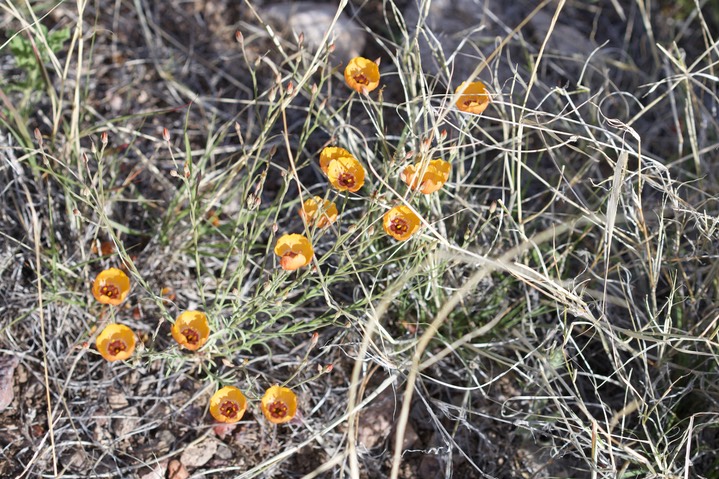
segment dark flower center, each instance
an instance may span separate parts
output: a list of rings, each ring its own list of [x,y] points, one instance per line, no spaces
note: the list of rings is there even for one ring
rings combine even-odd
[[[102,286],[100,290],[101,294],[110,298],[117,297],[115,296],[120,296],[120,292],[118,288],[114,285],[110,284],[106,284]]]
[[[222,415],[231,419],[236,417],[240,409],[238,404],[234,401],[226,400],[220,406],[219,410]]]
[[[185,328],[185,329],[181,331],[181,333],[186,339],[188,343],[193,345],[198,344],[200,337],[199,333],[195,330],[191,328]]]
[[[271,416],[276,419],[280,419],[286,417],[288,413],[288,406],[283,401],[277,400],[268,406],[268,410]]]
[[[367,77],[362,73],[358,73],[353,76],[353,77],[356,82],[361,85],[368,85],[369,81]]]
[[[113,341],[109,344],[107,349],[109,354],[113,356],[115,356],[121,352],[126,350],[128,348],[127,347],[124,341],[118,339]]]
[[[346,172],[339,175],[338,182],[339,185],[346,188],[350,188],[354,186],[355,184],[355,179],[353,175],[349,173]]]
[[[407,221],[401,218],[392,219],[389,227],[391,231],[399,235],[402,235],[409,231],[409,225]]]

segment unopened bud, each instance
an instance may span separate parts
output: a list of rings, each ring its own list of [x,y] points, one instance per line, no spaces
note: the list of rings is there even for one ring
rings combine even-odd
[[[298,37],[298,47],[300,47],[301,48],[304,42],[304,32],[301,32]]]
[[[442,141],[446,139],[447,135],[448,134],[446,129],[443,129],[440,133],[440,140]]]
[[[43,140],[42,135],[39,129],[40,128],[35,128],[34,131],[34,136],[40,147],[41,146],[42,148],[43,144]]]
[[[310,342],[310,349],[315,347],[318,341],[319,336],[318,332],[314,332],[311,337]]]
[[[273,233],[277,233],[278,229],[278,227],[277,223],[273,223],[272,228],[271,226],[272,230]]]
[[[108,134],[105,130],[101,135],[101,142],[104,149],[107,146],[108,142]]]
[[[167,128],[163,128],[162,135],[163,140],[167,142],[171,141],[170,140],[170,134],[168,129]]]
[[[292,82],[290,81],[288,84],[287,89],[287,93],[290,95],[292,95],[294,90],[294,87]]]
[[[251,193],[250,193],[247,198],[247,206],[250,210],[254,209],[255,201],[255,195]]]
[[[243,35],[241,31],[236,31],[235,36],[236,41],[241,44],[245,43],[244,42],[244,38]]]

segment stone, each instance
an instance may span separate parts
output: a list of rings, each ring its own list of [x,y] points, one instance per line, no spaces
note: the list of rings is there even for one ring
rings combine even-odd
[[[450,92],[471,75],[476,68],[491,55],[499,44],[532,10],[527,2],[508,2],[500,0],[432,0],[424,17],[417,0],[409,2],[405,10],[405,22],[412,33],[419,22],[423,31],[418,36],[418,40],[423,70],[428,73],[439,77],[442,84],[450,85]],[[591,57],[591,62],[599,68],[604,63],[600,53],[591,56],[597,45],[586,36],[577,26],[567,23],[567,15],[561,14],[548,41],[546,53],[553,54],[551,60],[545,57],[544,62],[553,62],[559,75],[555,78],[544,78],[545,83],[576,82],[586,59]],[[533,52],[537,52],[544,41],[554,13],[554,7],[550,5],[531,16],[528,23],[518,34],[528,43],[512,39],[498,56],[494,57],[475,79],[483,81],[486,85],[501,85],[513,77],[515,65],[509,63],[507,57],[516,64],[522,62],[528,44]]]
[[[417,25],[427,34],[421,32],[417,35],[423,71],[440,78],[442,83],[451,85],[451,91],[469,76],[482,61],[494,51],[498,38],[502,38],[512,29],[500,18],[519,17],[512,2],[503,2],[499,0],[485,0],[480,3],[475,0],[433,0],[428,6],[426,15],[419,9],[418,0],[409,2],[405,10],[405,21],[411,34],[415,34]],[[475,79],[480,80],[489,85],[491,81],[490,75],[494,73],[492,67],[486,67]],[[502,68],[500,74],[505,79],[512,74],[508,66]]]
[[[164,462],[159,463],[149,472],[141,476],[140,479],[165,479],[167,470],[168,469],[168,465],[167,461],[162,461]]]
[[[0,411],[1,411],[8,407],[12,402],[14,398],[13,385],[14,372],[19,362],[19,358],[15,356],[2,356],[0,359]]]
[[[333,28],[332,23],[337,11],[337,7],[331,4],[302,1],[290,3],[276,4],[262,10],[261,16],[277,28],[279,33],[286,37],[293,32],[297,36],[304,34],[304,45],[314,53],[319,49],[326,47],[322,42],[327,31],[332,28],[326,45],[334,42],[335,48],[332,55],[344,64],[353,57],[360,56],[366,43],[366,34],[363,28],[343,11]]]
[[[183,451],[180,460],[185,467],[201,467],[211,460],[217,451],[220,442],[215,439],[209,437],[204,440],[189,446]]]
[[[139,411],[137,407],[130,407],[121,411],[117,414],[117,418],[113,420],[112,425],[113,432],[118,439],[122,440],[126,439],[135,431],[136,431],[141,421],[139,415]]]

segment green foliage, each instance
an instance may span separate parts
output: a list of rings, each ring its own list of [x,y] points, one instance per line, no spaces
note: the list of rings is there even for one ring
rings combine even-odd
[[[70,37],[70,29],[67,27],[50,32],[45,26],[40,24],[38,27],[39,36],[45,38],[48,46],[49,50],[37,47],[37,42],[25,37],[21,34],[16,34],[9,43],[10,50],[14,57],[19,67],[25,72],[26,76],[25,80],[15,85],[11,85],[11,88],[27,91],[32,91],[42,89],[42,73],[45,63],[50,60],[50,53],[57,53],[62,49],[64,44]]]

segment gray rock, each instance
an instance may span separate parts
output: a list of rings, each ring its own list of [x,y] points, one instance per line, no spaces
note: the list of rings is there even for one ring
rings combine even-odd
[[[404,18],[410,33],[415,34],[419,26],[418,40],[423,70],[430,74],[439,76],[443,83],[456,87],[463,81],[468,78],[478,65],[494,50],[498,38],[503,38],[512,29],[505,23],[510,23],[519,16],[513,2],[502,2],[498,0],[432,0],[424,11],[423,0],[413,0],[406,7]],[[477,78],[489,84],[493,73],[489,68],[485,68]],[[511,76],[511,70],[502,63],[500,66],[504,69],[499,76],[506,77]]]
[[[361,54],[366,42],[366,35],[364,30],[344,12],[341,13],[336,24],[332,24],[338,8],[331,4],[300,1],[287,4],[276,4],[262,10],[261,15],[278,29],[280,33],[287,37],[291,33],[297,35],[304,33],[304,45],[313,52],[326,46],[322,41],[327,31],[331,29],[327,44],[334,42],[335,46],[333,56],[345,64],[350,59]]]
[[[218,440],[208,437],[203,440],[195,444],[188,446],[183,452],[180,459],[183,465],[187,467],[200,467],[206,464],[214,456],[218,449],[218,445],[222,444]]]
[[[497,45],[531,12],[534,2],[509,2],[502,0],[432,0],[424,13],[421,8],[422,0],[411,0],[405,11],[405,18],[409,32],[416,32],[418,23],[421,29],[418,40],[424,72],[439,76],[442,82],[455,87],[472,74],[476,67],[494,51]],[[601,54],[592,55],[597,45],[575,27],[563,22],[566,15],[562,14],[552,32],[546,51],[552,58],[545,57],[544,62],[553,64],[552,77],[543,79],[551,84],[567,81],[577,82],[584,61],[591,56],[591,63],[601,67],[603,59]],[[485,68],[477,78],[488,84],[501,85],[513,76],[515,67],[525,64],[525,49],[529,48],[534,54],[538,51],[548,32],[554,10],[551,5],[533,16],[517,38],[510,41],[504,48],[500,55],[491,60],[491,66]]]

